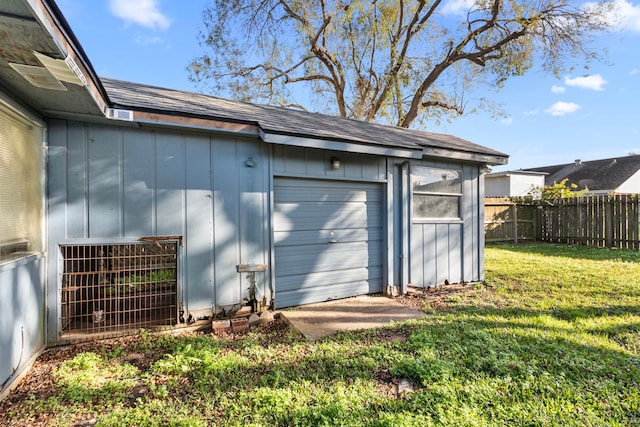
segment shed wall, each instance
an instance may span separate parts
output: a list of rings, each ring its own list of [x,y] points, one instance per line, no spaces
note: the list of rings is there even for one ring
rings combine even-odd
[[[273,175],[326,179],[338,179],[359,180],[375,182],[384,182],[387,178],[386,158],[381,156],[351,153],[283,145],[273,145]],[[337,157],[340,161],[340,168],[335,170],[331,168],[331,157]]]
[[[49,129],[49,291],[47,298],[50,309],[48,339],[55,343],[60,327],[60,256],[58,246],[64,243],[74,243],[135,240],[144,236],[180,235],[184,237],[179,269],[179,298],[188,314],[209,315],[238,307],[249,294],[245,275],[236,273],[237,264],[274,264],[272,233],[273,177],[290,177],[383,183],[384,200],[382,205],[384,285],[404,285],[407,281],[417,286],[483,280],[482,237],[482,181],[478,165],[426,160],[414,161],[413,165],[456,168],[462,171],[461,220],[412,222],[410,212],[410,170],[402,160],[378,156],[282,145],[268,145],[256,139],[215,134],[102,125],[52,119]],[[271,301],[274,273],[269,268],[263,273],[257,273],[258,297]],[[338,157],[342,165],[337,170],[331,167],[331,157]]]
[[[0,355],[0,393],[10,383],[13,378],[32,363],[34,357],[44,348],[45,340],[44,269],[45,259],[43,255],[35,255],[0,267]]]
[[[440,168],[450,168],[462,170],[462,195],[460,201],[460,220],[425,220],[417,221],[412,218],[410,228],[409,281],[413,286],[424,287],[443,284],[446,280],[451,283],[478,281],[484,279],[484,271],[482,254],[484,245],[483,234],[480,225],[483,221],[482,215],[483,185],[478,165],[450,163],[424,160],[419,162],[412,162],[412,165]]]
[[[269,164],[264,145],[257,140],[209,134],[109,126],[52,119],[50,123],[49,176],[49,248],[50,258],[48,303],[50,308],[49,341],[55,341],[59,330],[59,244],[68,243],[136,240],[141,237],[179,235],[184,238],[179,268],[179,300],[183,302],[185,311],[197,315],[211,315],[212,310],[230,309],[240,304],[247,295],[247,285],[244,277],[236,272],[236,265],[243,263],[268,263],[268,244],[267,199],[269,180]],[[258,274],[259,294],[267,292],[269,271]],[[250,157],[252,167],[246,166]]]

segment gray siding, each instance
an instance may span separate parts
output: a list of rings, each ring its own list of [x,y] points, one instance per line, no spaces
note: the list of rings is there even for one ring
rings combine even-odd
[[[451,283],[478,281],[484,279],[484,270],[482,257],[483,243],[481,210],[481,185],[478,165],[423,161],[411,163],[417,165],[434,167],[455,168],[462,171],[462,195],[460,203],[461,220],[445,222],[439,221],[412,221],[410,229],[410,267],[409,282],[415,286],[424,287],[443,284],[446,280]]]
[[[59,307],[58,245],[64,243],[86,243],[116,240],[134,240],[144,236],[182,235],[185,239],[180,261],[181,282],[190,284],[182,288],[186,311],[209,314],[214,306],[219,310],[240,304],[247,295],[246,279],[236,272],[236,265],[242,263],[267,263],[269,245],[267,205],[269,166],[264,145],[257,140],[196,133],[187,133],[97,125],[53,119],[50,123],[49,178],[49,240],[50,244],[49,307]],[[51,310],[49,340],[56,341],[59,313],[58,308]],[[258,274],[259,296],[266,293],[269,298],[268,273]],[[256,167],[247,167],[246,162],[251,156]]]
[[[282,145],[273,145],[273,174],[280,176],[291,176],[315,178],[342,179],[372,181],[383,182],[387,180],[386,158],[381,156],[350,153]],[[337,170],[331,170],[330,162],[333,155],[341,160],[341,167]]]
[[[275,224],[269,210],[277,208],[273,199],[274,179],[311,178],[318,183],[356,182],[366,186],[378,182],[381,200],[371,217],[379,223],[375,246],[367,249],[379,254],[370,264],[382,281],[374,287],[381,290],[385,284],[426,286],[440,283],[483,280],[481,182],[478,165],[423,161],[412,164],[439,167],[455,167],[463,171],[461,210],[462,221],[411,223],[409,202],[410,194],[409,169],[402,160],[380,156],[280,145],[268,145],[256,139],[209,134],[100,125],[52,119],[49,129],[49,169],[48,174],[49,232],[48,340],[55,343],[59,329],[60,282],[58,245],[65,243],[96,243],[137,239],[142,236],[181,235],[185,241],[180,256],[180,296],[187,312],[206,315],[239,306],[248,295],[246,275],[236,273],[236,264],[274,264],[278,234],[271,234]],[[270,303],[276,271],[257,273],[257,297]],[[341,167],[334,171],[329,163],[332,156],[340,158]],[[313,280],[335,282],[331,271]],[[317,254],[307,254],[311,263],[318,262]]]
[[[44,307],[45,289],[44,270],[45,258],[40,254],[0,266],[0,346],[2,353],[0,360],[0,384],[4,385],[7,380],[20,373],[33,362],[33,358],[45,345],[44,327],[45,323],[45,311]]]

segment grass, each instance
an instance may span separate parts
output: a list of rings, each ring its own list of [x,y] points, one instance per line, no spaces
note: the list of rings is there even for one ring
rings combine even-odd
[[[144,333],[131,347],[84,353],[61,364],[53,374],[61,392],[45,400],[33,399],[13,409],[9,418],[18,424],[40,413],[48,414],[51,425],[68,426],[77,420],[95,417],[97,426],[211,426],[336,426],[640,426],[640,252],[553,245],[490,246],[486,251],[486,281],[453,296],[436,308],[426,307],[430,315],[421,320],[398,324],[379,330],[342,333],[312,344],[293,332],[283,338],[251,332],[238,341],[202,336],[177,337]],[[147,367],[136,367],[126,362],[126,354],[143,353],[154,361]],[[398,395],[393,387],[401,378],[413,382],[414,390]],[[136,387],[148,391],[137,398],[131,396]]]

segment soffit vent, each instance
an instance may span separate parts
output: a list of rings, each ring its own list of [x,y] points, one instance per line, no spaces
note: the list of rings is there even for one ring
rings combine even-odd
[[[81,86],[85,86],[88,82],[73,59],[69,56],[65,59],[55,59],[35,51],[33,52],[36,57],[44,66],[56,79]]]
[[[47,68],[23,64],[11,63],[9,65],[32,85],[36,87],[53,90],[66,91],[67,89]]]

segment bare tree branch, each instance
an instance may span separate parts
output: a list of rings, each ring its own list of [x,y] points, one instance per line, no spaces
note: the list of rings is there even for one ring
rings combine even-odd
[[[604,19],[608,0],[592,3],[586,8],[571,6],[564,0],[486,0],[476,3],[463,15],[447,14],[443,0],[309,0],[208,0],[212,3],[204,11],[205,29],[200,36],[200,43],[209,52],[193,60],[189,68],[191,80],[218,92],[241,98],[300,107],[290,89],[293,84],[310,89],[322,99],[327,111],[346,117],[390,123],[409,128],[415,122],[453,113],[459,115],[467,111],[452,93],[491,81],[499,85],[512,76],[523,74],[536,64],[557,75],[574,61],[589,61],[598,57],[598,52],[589,47],[588,41],[608,27]],[[476,108],[484,108],[485,102],[475,99]]]

